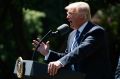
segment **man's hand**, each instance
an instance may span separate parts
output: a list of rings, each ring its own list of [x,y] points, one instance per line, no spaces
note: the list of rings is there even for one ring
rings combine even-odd
[[[62,65],[60,61],[56,61],[54,62],[50,62],[48,65],[48,72],[50,76],[55,76],[53,75],[57,74],[58,70],[62,67]]]
[[[43,55],[46,56],[48,54],[49,50],[49,41],[45,42],[47,43],[42,42],[39,46],[37,50],[39,52]],[[38,40],[33,40],[33,41],[32,45],[36,48],[41,40],[38,38],[36,39]]]

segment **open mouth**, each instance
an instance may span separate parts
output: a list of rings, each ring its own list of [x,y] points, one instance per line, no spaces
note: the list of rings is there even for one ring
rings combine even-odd
[[[68,19],[68,21],[70,25],[71,27],[73,23],[72,20]]]
[[[71,27],[72,25],[72,21],[69,21],[70,25]]]
[[[69,20],[69,23],[72,24],[72,22],[73,21]]]

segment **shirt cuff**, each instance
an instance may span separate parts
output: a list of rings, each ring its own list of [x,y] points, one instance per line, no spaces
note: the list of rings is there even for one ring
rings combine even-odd
[[[65,66],[61,63],[62,62],[58,60],[59,64],[60,63],[63,68]]]
[[[45,61],[46,59],[47,61],[50,54],[51,50],[50,49],[48,53],[45,57]]]

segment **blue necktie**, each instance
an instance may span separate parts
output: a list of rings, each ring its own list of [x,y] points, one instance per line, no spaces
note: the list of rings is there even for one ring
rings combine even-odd
[[[75,36],[75,37],[72,44],[71,51],[76,47],[78,46],[78,44],[80,32],[81,31],[77,30]]]
[[[76,47],[78,46],[79,39],[80,33],[80,32],[81,31],[77,30],[75,36],[71,47],[71,51]],[[73,71],[75,71],[75,67],[73,63],[71,66]]]

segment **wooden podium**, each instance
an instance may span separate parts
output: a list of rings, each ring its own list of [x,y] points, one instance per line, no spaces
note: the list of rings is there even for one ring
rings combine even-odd
[[[18,78],[23,79],[84,79],[85,78],[85,74],[79,72],[71,71],[64,69],[61,68],[55,76],[49,76],[49,74],[47,72],[47,64],[42,64],[36,61],[28,60],[22,60],[22,59],[20,56],[16,61],[14,72],[14,73]]]

